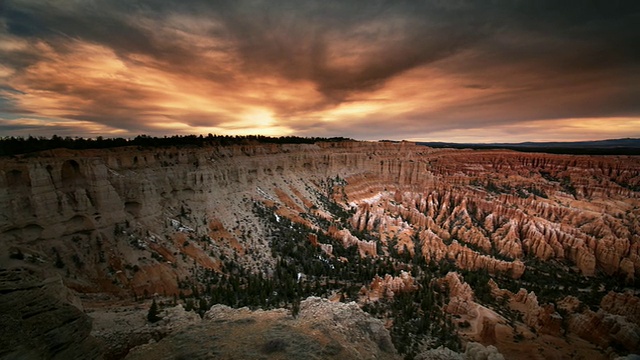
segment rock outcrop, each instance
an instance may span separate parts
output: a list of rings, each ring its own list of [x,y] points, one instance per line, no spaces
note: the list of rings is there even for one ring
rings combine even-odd
[[[533,291],[529,292],[522,288],[515,294],[507,290],[500,289],[496,283],[491,279],[488,284],[493,298],[500,299],[505,302],[513,309],[520,312],[523,316],[522,318],[525,324],[531,328],[542,334],[547,334],[557,336],[563,335],[563,330],[562,326],[563,318],[556,310],[554,304],[546,304],[540,305],[537,296]],[[563,310],[573,312],[579,307],[580,301],[573,297],[566,297],[558,304]]]
[[[485,347],[481,344],[476,342],[469,342],[467,345],[464,353],[458,353],[444,347],[440,347],[436,349],[431,349],[418,354],[415,358],[415,360],[504,360],[505,358],[498,350],[495,346],[491,345]]]
[[[602,298],[600,305],[601,309],[611,314],[623,316],[640,327],[640,298],[628,292],[624,293],[618,293],[611,291]]]
[[[318,298],[309,298],[301,302],[299,315],[294,319],[287,310],[251,311],[246,308],[234,309],[221,305],[214,305],[205,315],[201,322],[168,336],[156,343],[152,343],[134,348],[125,359],[172,359],[179,358],[200,359],[224,358],[261,359],[306,359],[310,358],[337,359],[349,358],[354,359],[399,359],[391,340],[391,337],[381,321],[366,314],[354,303],[334,303]]]
[[[132,306],[94,309],[87,314],[93,319],[92,336],[104,344],[105,359],[121,359],[128,353],[131,348],[148,343],[150,341],[158,341],[172,333],[179,331],[195,324],[200,323],[201,319],[197,313],[190,311],[186,311],[182,305],[173,306],[162,309],[159,313],[160,321],[151,324],[147,319],[149,303],[145,305],[137,304]]]
[[[0,270],[0,338],[0,359],[102,359],[101,345],[90,335],[91,327],[91,319],[80,309],[72,305],[73,295],[62,283],[62,279],[57,276],[48,277],[37,269],[26,267]]]
[[[640,327],[621,316],[608,314],[602,310],[596,312],[589,310],[584,311],[584,312],[570,316],[568,322],[570,331],[604,349],[612,346],[636,353],[640,350]]]
[[[554,304],[548,304],[540,305],[535,293],[521,289],[520,291],[512,296],[512,301],[516,302],[524,312],[523,319],[528,326],[543,334],[548,334],[556,336],[560,336],[563,332],[562,327],[562,317],[556,310]]]
[[[474,307],[478,307],[474,300],[474,296],[473,291],[469,285],[470,284],[465,283],[460,275],[454,272],[449,272],[440,282],[441,286],[445,286],[449,293],[450,300],[446,307],[446,311],[449,313],[458,315],[469,314]]]
[[[344,247],[356,246],[361,257],[364,257],[368,255],[373,256],[377,256],[377,248],[376,243],[369,241],[363,241],[352,235],[348,229],[343,229],[339,230],[334,226],[330,226],[328,230],[329,235],[340,241]]]
[[[401,271],[400,275],[396,277],[386,274],[383,278],[376,275],[374,279],[369,286],[368,289],[364,289],[363,295],[367,300],[374,301],[385,298],[392,299],[396,293],[415,291],[418,288],[413,277],[405,271]]]
[[[535,293],[520,289],[516,295],[507,290],[500,289],[492,279],[489,284],[493,297],[507,299],[511,308],[521,312],[525,323],[539,333],[557,336],[565,335],[562,323],[566,323],[568,332],[572,333],[604,349],[611,346],[633,352],[640,350],[640,326],[636,323],[638,319],[635,310],[638,298],[628,293],[622,293],[609,292],[601,301],[601,308],[597,311],[584,309],[580,301],[572,296],[567,296],[557,302],[557,307],[565,312],[565,320],[557,311],[553,304],[540,305]]]

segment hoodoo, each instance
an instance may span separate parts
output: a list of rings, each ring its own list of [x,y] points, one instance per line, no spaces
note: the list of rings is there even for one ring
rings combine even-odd
[[[310,144],[253,144],[193,147],[125,147],[95,150],[55,150],[0,158],[0,221],[2,272],[26,269],[58,279],[56,283],[73,293],[74,302],[56,302],[82,334],[77,345],[64,345],[64,354],[75,352],[97,339],[113,343],[101,350],[106,358],[121,358],[132,348],[152,340],[159,343],[132,350],[130,358],[142,358],[183,342],[170,323],[175,305],[204,317],[213,305],[231,332],[243,321],[250,329],[273,317],[282,331],[304,331],[309,346],[324,346],[328,357],[362,353],[367,340],[377,344],[382,357],[430,355],[433,348],[444,346],[459,352],[477,342],[492,346],[507,357],[519,356],[518,346],[551,355],[604,357],[603,353],[623,355],[640,351],[640,320],[637,315],[640,256],[640,158],[632,156],[576,156],[494,150],[434,149],[410,143],[341,141]],[[311,311],[322,304],[322,315],[348,312],[377,326],[362,343],[347,332],[316,334],[315,326],[330,326],[324,317],[314,326]],[[262,355],[287,354],[296,345],[273,338],[262,345]],[[161,321],[147,325],[144,320],[152,298],[159,304]],[[0,350],[0,356],[11,356],[25,350],[10,344]],[[351,303],[330,305],[305,298],[313,296]],[[88,319],[74,304],[95,320],[93,336],[86,333]],[[197,325],[214,335],[213,321],[203,321]],[[273,312],[240,312],[216,304]],[[120,315],[120,328],[105,331]],[[44,287],[36,301],[48,301]],[[226,344],[242,345],[220,338]]]

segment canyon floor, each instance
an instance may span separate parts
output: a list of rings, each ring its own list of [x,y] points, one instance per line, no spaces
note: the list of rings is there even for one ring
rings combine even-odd
[[[640,156],[558,155],[497,150],[434,149],[410,143],[378,143],[345,141],[310,144],[255,144],[191,147],[130,147],[76,151],[59,149],[0,158],[0,307],[3,332],[0,337],[0,358],[263,358],[427,358],[608,359],[640,353]],[[151,323],[147,318],[152,303],[157,304],[159,321]]]

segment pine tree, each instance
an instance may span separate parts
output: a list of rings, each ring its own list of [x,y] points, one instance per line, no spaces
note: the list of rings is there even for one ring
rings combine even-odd
[[[199,311],[201,314],[201,315],[205,313],[210,307],[207,302],[206,299],[202,298],[200,298],[199,303]]]
[[[292,303],[291,306],[291,315],[295,318],[297,318],[298,315],[300,310],[300,299],[296,297]]]
[[[159,310],[155,300],[156,299],[154,299],[148,313],[147,318],[149,322],[154,323],[162,319],[158,315]]]
[[[195,309],[194,305],[194,301],[191,299],[187,299],[185,303],[185,311],[191,311]]]

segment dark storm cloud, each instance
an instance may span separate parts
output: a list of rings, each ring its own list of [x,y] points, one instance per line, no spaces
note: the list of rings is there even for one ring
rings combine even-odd
[[[407,69],[448,55],[498,31],[517,33],[524,31],[537,36],[541,43],[539,50],[557,51],[552,43],[545,48],[545,38],[563,38],[575,41],[588,41],[593,49],[616,55],[619,61],[639,59],[640,50],[635,45],[640,38],[637,22],[639,5],[635,2],[534,1],[503,1],[457,2],[457,6],[444,1],[376,1],[372,2],[262,1],[225,1],[215,2],[193,1],[102,1],[82,3],[26,1],[8,1],[3,10],[9,32],[19,36],[53,39],[63,36],[104,44],[123,54],[144,53],[168,61],[187,61],[191,54],[188,45],[155,38],[152,29],[146,29],[133,19],[152,19],[161,21],[170,14],[199,15],[225,24],[222,33],[209,34],[229,38],[248,64],[263,63],[270,68],[291,76],[310,76],[330,87],[358,87],[358,83],[367,84]],[[326,52],[327,42],[339,38],[351,38],[374,46],[373,53],[380,58],[363,60],[364,69],[328,69]],[[364,33],[352,33],[363,25],[371,25],[372,29]],[[346,74],[356,84],[350,85],[337,77]],[[584,61],[598,64],[598,58]]]
[[[76,51],[78,43],[99,45],[111,50],[123,63],[147,69],[156,69],[186,82],[210,81],[214,90],[201,90],[206,97],[268,106],[284,124],[301,133],[315,129],[352,127],[366,133],[372,125],[381,127],[380,132],[408,129],[402,134],[426,128],[473,128],[481,121],[491,124],[568,117],[638,116],[640,87],[640,2],[634,1],[378,1],[145,1],[98,0],[85,2],[24,0],[9,0],[2,5],[0,31],[15,41],[42,42],[59,56]],[[59,110],[64,118],[85,120],[134,131],[154,129],[146,120],[154,116],[176,121],[176,116],[144,104],[162,98],[157,87],[138,88],[117,83],[70,83],[68,78],[57,80],[47,71],[34,76],[32,66],[47,61],[46,54],[29,48],[10,52],[0,62],[13,73],[8,79],[21,78],[23,88],[90,100],[87,104]],[[437,108],[415,108],[403,113],[338,125],[320,121],[317,113],[348,103],[355,97],[377,91],[394,79],[427,65],[464,81],[460,88],[479,93],[473,98]],[[222,86],[231,94],[253,86],[252,79],[271,75],[284,81],[311,83],[320,96],[295,103],[270,98],[271,88],[260,89],[259,94],[230,99],[215,86]],[[179,113],[189,126],[219,125],[229,121],[231,110],[203,114],[193,111]],[[428,77],[420,82],[425,89],[432,85]],[[385,125],[385,118],[401,125]]]
[[[78,39],[105,45],[123,56],[133,53],[143,53],[168,62],[182,63],[189,55],[189,51],[178,44],[164,42],[154,38],[152,32],[130,21],[131,14],[126,10],[134,10],[113,6],[107,2],[92,7],[79,5],[60,6],[60,2],[49,2],[42,4],[16,1],[10,2],[5,13],[8,33],[32,40],[43,39],[61,51],[66,51],[68,41]]]
[[[302,78],[314,80],[323,91],[367,89],[404,70],[444,57],[478,38],[483,31],[471,12],[466,12],[465,25],[451,23],[449,11],[432,5],[424,6],[399,2],[350,3],[246,1],[221,2],[210,4],[194,1],[175,6],[170,2],[139,2],[134,5],[117,1],[92,2],[93,5],[76,5],[60,6],[61,2],[44,3],[15,1],[9,3],[5,12],[8,32],[26,38],[43,38],[62,50],[65,40],[80,39],[108,46],[122,56],[137,53],[149,55],[167,65],[183,69],[194,64],[200,54],[193,52],[190,45],[164,38],[159,38],[149,29],[134,19],[150,19],[160,22],[169,15],[180,13],[189,16],[207,17],[224,25],[223,29],[209,35],[229,40],[247,71],[274,71],[283,76],[294,79]],[[346,65],[330,65],[329,47],[346,39],[354,41],[353,46],[369,46],[355,63]],[[366,31],[358,31],[359,26],[370,26]],[[385,23],[389,20],[394,23],[387,28]]]
[[[268,6],[247,11],[242,8],[228,9],[223,20],[238,49],[247,70],[260,69],[264,71],[273,71],[292,79],[306,78],[314,81],[322,92],[331,97],[341,97],[348,92],[375,88],[388,78],[411,68],[443,58],[477,39],[482,31],[478,28],[474,31],[443,21],[426,12],[426,8],[416,8],[400,3],[378,3],[374,6],[362,7],[352,3],[342,3],[325,8],[319,4],[313,4],[306,7]],[[349,49],[337,49],[338,54],[348,50],[350,58],[341,63],[332,52],[332,47],[345,46]]]

